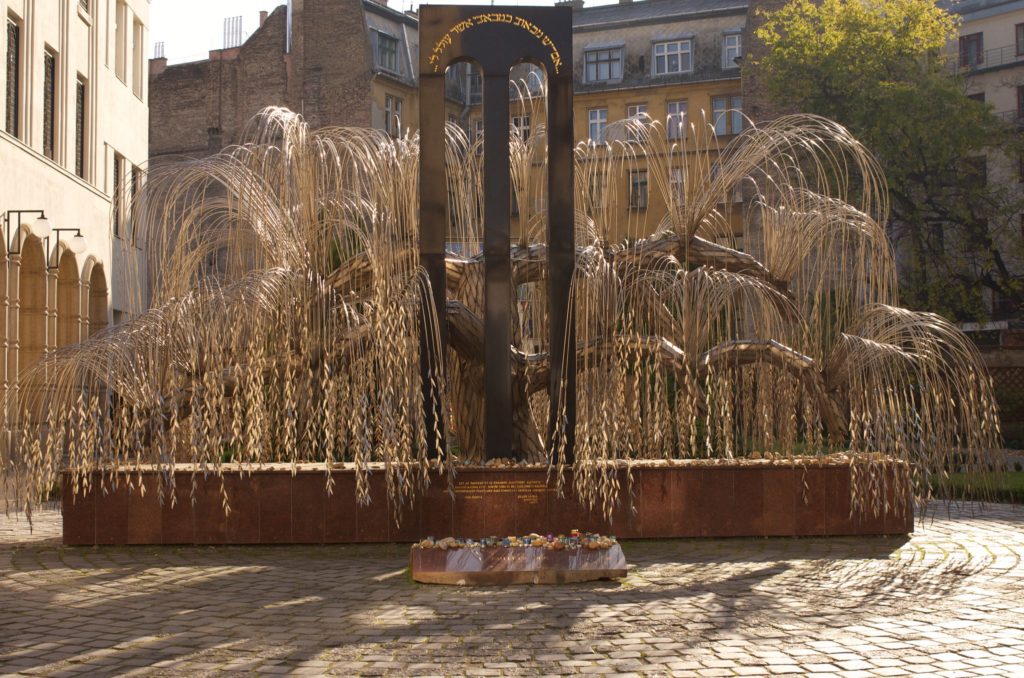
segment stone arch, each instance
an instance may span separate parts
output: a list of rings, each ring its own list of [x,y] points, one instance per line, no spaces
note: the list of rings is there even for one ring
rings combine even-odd
[[[21,259],[19,273],[19,296],[20,300],[19,319],[19,375],[43,358],[46,348],[47,294],[47,273],[42,241],[38,237],[30,236],[22,243]]]
[[[94,335],[106,328],[108,313],[108,291],[106,278],[101,262],[92,266],[89,278],[89,337]]]
[[[57,292],[57,347],[65,346],[76,343],[80,340],[81,312],[81,281],[79,275],[78,263],[74,253],[66,248],[60,256],[58,269]]]

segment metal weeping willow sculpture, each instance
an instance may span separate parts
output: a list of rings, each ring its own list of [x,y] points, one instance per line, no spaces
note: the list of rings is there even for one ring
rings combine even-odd
[[[52,353],[28,372],[4,404],[6,443],[0,449],[4,478],[26,507],[46,496],[65,470],[78,491],[147,469],[191,468],[198,474],[241,472],[272,462],[355,467],[358,497],[367,500],[366,469],[383,467],[390,496],[410,497],[434,470],[483,461],[483,365],[482,142],[449,123],[444,155],[448,176],[450,224],[446,247],[448,350],[422,378],[420,332],[436,337],[438,320],[429,313],[431,290],[418,256],[419,139],[363,129],[310,129],[298,114],[269,108],[253,120],[243,143],[209,158],[152,173],[132,208],[152,279],[152,308],[139,317]],[[791,115],[741,133],[719,150],[711,126],[700,120],[679,136],[653,120],[628,120],[609,127],[610,143],[584,142],[575,147],[576,257],[571,289],[576,351],[560,362],[577,380],[574,481],[577,494],[608,512],[620,491],[614,470],[635,463],[845,454],[867,471],[886,460],[903,460],[920,497],[951,468],[982,470],[1000,439],[991,383],[971,342],[943,317],[898,308],[893,255],[883,230],[887,209],[883,178],[870,153],[839,126],[821,118]],[[509,152],[519,228],[509,247],[516,304],[512,328],[513,452],[520,460],[557,469],[567,460],[549,421],[545,217],[546,132],[539,124],[526,139],[513,129]],[[668,209],[652,230],[629,205],[620,177],[641,166]],[[440,404],[446,452],[430,456],[424,399]],[[883,500],[866,472],[853,491],[864,508]],[[541,98],[523,96],[520,102],[542,121]]]

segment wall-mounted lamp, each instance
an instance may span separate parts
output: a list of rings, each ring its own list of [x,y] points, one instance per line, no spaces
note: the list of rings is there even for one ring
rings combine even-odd
[[[75,254],[80,254],[85,251],[87,243],[79,228],[54,228],[43,210],[8,210],[4,216],[4,222],[6,239],[9,254],[21,254],[21,239],[16,235],[22,224],[22,215],[38,215],[30,228],[33,235],[46,242],[45,250],[47,261],[49,260],[50,242],[51,234],[55,234],[58,244],[60,238],[60,234],[64,232],[75,234],[68,243],[68,249]],[[59,268],[59,262],[57,266],[51,266],[47,262],[47,269],[52,270]],[[11,238],[13,225],[15,233],[15,238],[13,244]]]
[[[8,210],[4,215],[5,235],[9,254],[21,254],[21,238],[15,238],[15,244],[11,240],[11,233],[12,221],[14,222],[15,232],[22,226],[22,215],[39,215],[30,228],[32,233],[41,239],[48,240],[52,227],[43,210]]]
[[[68,247],[71,252],[75,254],[80,254],[84,252],[86,248],[86,242],[85,238],[81,233],[80,229],[66,228],[53,228],[52,231],[56,236],[56,240],[59,245],[60,233],[65,232],[69,233],[74,232],[75,234],[68,243]]]

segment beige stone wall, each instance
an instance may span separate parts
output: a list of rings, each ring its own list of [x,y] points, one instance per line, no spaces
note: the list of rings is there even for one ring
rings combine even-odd
[[[134,277],[124,273],[135,266],[135,245],[115,238],[110,227],[114,201],[113,164],[117,153],[126,184],[133,168],[146,165],[148,152],[148,88],[144,71],[148,36],[149,0],[90,1],[84,9],[77,0],[0,0],[0,17],[14,19],[21,28],[19,130],[10,135],[0,119],[0,210],[44,210],[54,228],[80,230],[86,241],[86,251],[77,255],[66,249],[74,233],[54,233],[48,241],[39,239],[31,228],[36,216],[26,215],[22,229],[14,216],[10,230],[10,251],[3,245],[0,266],[0,326],[6,358],[0,362],[0,382],[4,391],[13,387],[19,375],[55,347],[78,341],[119,318],[138,312],[146,294]],[[54,138],[52,158],[44,155],[44,50],[55,55]],[[79,77],[86,82],[84,177],[76,176],[76,94]],[[6,99],[6,68],[0,68],[0,99]],[[7,30],[0,34],[0,53],[7,55]]]

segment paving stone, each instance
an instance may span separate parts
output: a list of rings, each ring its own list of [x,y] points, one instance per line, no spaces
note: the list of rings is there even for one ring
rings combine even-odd
[[[631,565],[627,580],[554,587],[431,587],[412,584],[403,576],[408,546],[63,548],[60,544],[61,518],[55,510],[37,513],[31,533],[25,520],[0,516],[0,674],[199,676],[231,673],[274,675],[462,675],[497,676],[586,674],[702,676],[786,675],[855,676],[1020,676],[1024,650],[1024,510],[992,504],[980,513],[974,505],[942,507],[907,540],[880,538],[691,540],[628,542],[623,546]]]

